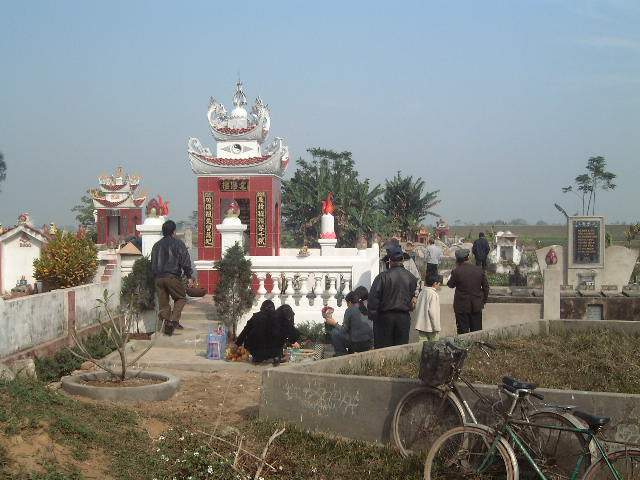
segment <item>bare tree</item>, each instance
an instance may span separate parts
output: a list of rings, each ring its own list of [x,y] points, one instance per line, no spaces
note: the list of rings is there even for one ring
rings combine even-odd
[[[119,371],[114,367],[108,365],[103,361],[93,357],[84,343],[84,339],[79,337],[75,328],[70,332],[79,352],[70,349],[71,353],[78,358],[92,363],[102,370],[110,374],[113,379],[124,381],[127,377],[127,370],[138,362],[156,343],[157,335],[144,350],[132,359],[128,359],[126,347],[132,333],[136,331],[139,318],[139,312],[135,305],[135,295],[133,295],[128,305],[124,308],[120,307],[114,308],[109,304],[114,294],[110,294],[105,288],[102,299],[97,299],[98,305],[95,307],[97,311],[96,319],[101,331],[105,333],[109,340],[118,352],[120,359],[120,367]],[[164,326],[164,322],[155,331],[160,331]]]

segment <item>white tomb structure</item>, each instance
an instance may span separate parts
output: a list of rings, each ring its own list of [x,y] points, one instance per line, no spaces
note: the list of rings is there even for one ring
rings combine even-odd
[[[33,262],[40,257],[41,251],[48,240],[41,230],[34,228],[27,213],[22,213],[19,218],[17,225],[4,231],[0,234],[0,294],[8,293],[24,278],[29,285],[33,285],[36,281],[33,276],[34,270]]]

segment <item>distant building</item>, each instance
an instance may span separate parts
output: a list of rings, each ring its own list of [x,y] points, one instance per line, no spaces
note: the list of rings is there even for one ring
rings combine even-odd
[[[47,243],[48,239],[46,234],[32,225],[28,214],[24,213],[19,216],[17,225],[8,229],[0,230],[0,294],[8,293],[22,281],[32,286],[35,282],[33,262],[40,257],[43,246]]]
[[[141,180],[141,176],[125,174],[122,167],[118,167],[113,175],[99,175],[100,188],[91,192],[95,209],[98,244],[105,244],[111,241],[118,241],[133,236],[137,236],[136,226],[142,223],[142,206],[146,199],[146,194],[136,195]]]

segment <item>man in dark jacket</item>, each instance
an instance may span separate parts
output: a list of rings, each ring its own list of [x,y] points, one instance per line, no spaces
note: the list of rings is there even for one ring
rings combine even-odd
[[[187,278],[190,285],[193,283],[191,261],[187,248],[181,240],[175,238],[176,223],[169,219],[163,224],[162,229],[163,238],[153,246],[151,254],[151,265],[159,301],[159,319],[164,322],[164,333],[171,336],[175,328],[183,329],[179,322],[182,310],[186,303],[186,295],[185,286],[182,280],[182,273]],[[173,311],[170,305],[169,298],[173,299]]]
[[[403,267],[403,253],[400,245],[391,245],[387,250],[390,268],[380,273],[375,279],[368,296],[368,304],[369,318],[373,320],[374,340],[374,348],[381,348],[408,343],[410,327],[410,313],[413,299],[416,293],[417,278]]]
[[[481,266],[484,271],[487,267],[487,259],[490,252],[490,247],[488,242],[483,231],[479,233],[479,238],[474,241],[472,249],[472,252],[475,258],[477,266]]]
[[[457,266],[453,270],[450,278],[447,284],[449,288],[455,288],[454,302],[453,306],[456,319],[457,331],[458,334],[466,333],[482,329],[482,311],[488,297],[489,291],[489,287],[485,273],[480,267],[472,265],[468,263],[469,251],[465,249],[455,251]]]

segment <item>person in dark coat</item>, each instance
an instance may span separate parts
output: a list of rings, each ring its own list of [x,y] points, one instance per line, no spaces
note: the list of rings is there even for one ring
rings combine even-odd
[[[413,306],[413,300],[416,295],[416,291],[418,279],[403,266],[403,253],[400,245],[391,245],[387,250],[390,268],[380,273],[374,280],[369,294],[367,303],[369,318],[373,321],[374,339],[374,345],[375,349],[396,345],[407,344],[409,339],[410,323],[410,312]]]
[[[479,238],[474,241],[472,248],[472,252],[475,258],[477,266],[481,266],[484,271],[487,267],[487,259],[490,252],[490,246],[485,236],[484,232],[479,232]]]
[[[345,311],[342,325],[338,324],[331,314],[323,315],[326,324],[333,327],[330,331],[330,339],[335,351],[336,356],[367,351],[371,349],[373,342],[373,329],[371,320],[368,319],[368,311],[361,298],[362,290],[357,289],[345,295],[345,299],[348,309]],[[327,311],[325,306],[322,311]]]
[[[274,360],[274,363],[279,363],[282,356],[283,340],[283,335],[278,318],[276,314],[275,306],[271,300],[265,300],[260,307],[260,311],[255,313],[249,320],[237,339],[236,344],[239,346],[243,346],[251,353],[253,363],[259,363],[270,359]]]
[[[300,338],[300,333],[294,324],[295,313],[290,305],[285,304],[278,308],[275,312],[278,323],[282,341],[282,346],[290,345],[294,348],[300,348],[299,342]]]
[[[458,334],[466,333],[479,330],[482,330],[482,311],[489,295],[489,286],[485,273],[482,268],[468,263],[469,251],[465,249],[455,251],[457,265],[453,270],[450,278],[447,284],[449,288],[455,288],[454,302],[453,304]]]

